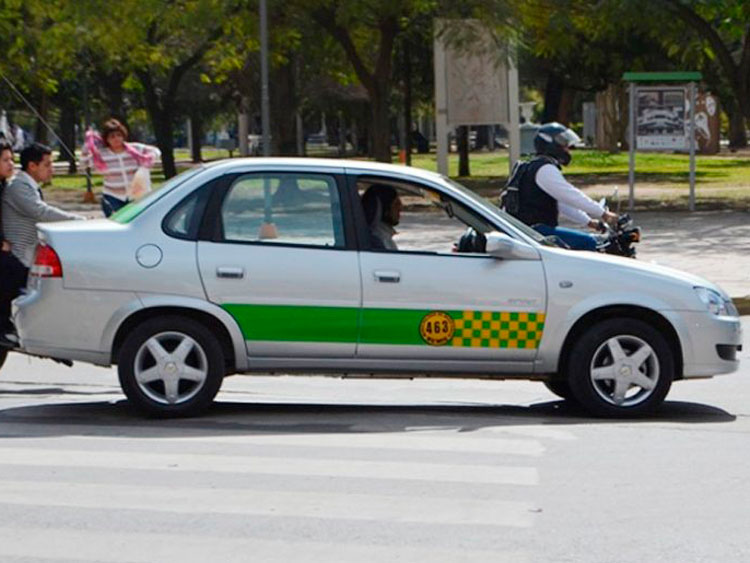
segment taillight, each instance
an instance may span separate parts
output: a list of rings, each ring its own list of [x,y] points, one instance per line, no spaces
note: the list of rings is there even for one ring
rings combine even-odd
[[[36,250],[33,264],[30,270],[30,275],[41,277],[62,277],[62,266],[58,256],[54,249],[44,243],[38,243]]]

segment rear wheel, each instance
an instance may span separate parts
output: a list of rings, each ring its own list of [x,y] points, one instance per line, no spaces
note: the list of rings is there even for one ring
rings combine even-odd
[[[652,411],[662,403],[670,388],[674,375],[674,359],[670,346],[660,332],[645,322],[636,319],[620,318],[606,320],[592,326],[582,334],[571,350],[567,371],[569,385],[573,396],[586,409],[597,416],[634,416]]]
[[[118,360],[118,372],[121,386],[129,401],[139,410],[149,415],[167,417],[190,416],[198,414],[210,406],[221,385],[224,374],[224,357],[220,343],[206,327],[192,319],[176,316],[148,320],[135,327],[123,343]]]

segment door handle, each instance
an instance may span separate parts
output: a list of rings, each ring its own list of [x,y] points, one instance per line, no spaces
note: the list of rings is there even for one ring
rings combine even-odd
[[[396,271],[391,271],[379,270],[373,272],[375,280],[382,283],[400,283],[400,272]]]
[[[240,267],[228,267],[217,267],[216,272],[217,277],[221,278],[230,279],[242,279],[244,276],[244,269]]]

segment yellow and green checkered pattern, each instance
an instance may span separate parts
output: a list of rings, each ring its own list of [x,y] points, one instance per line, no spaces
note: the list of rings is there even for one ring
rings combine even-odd
[[[464,311],[462,317],[455,320],[455,330],[451,345],[457,347],[471,347],[537,349],[543,333],[545,315],[541,313],[511,312]]]

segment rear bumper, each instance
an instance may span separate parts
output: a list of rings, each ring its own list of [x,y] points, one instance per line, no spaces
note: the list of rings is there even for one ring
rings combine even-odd
[[[37,279],[32,280],[26,293],[14,300],[12,316],[19,336],[21,348],[31,354],[93,363],[101,365],[109,365],[111,352],[102,340],[114,312],[130,303],[139,302],[136,294],[126,292],[64,289],[60,279]]]

